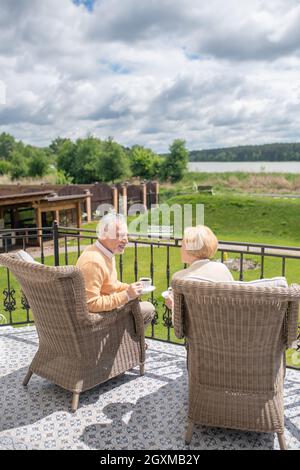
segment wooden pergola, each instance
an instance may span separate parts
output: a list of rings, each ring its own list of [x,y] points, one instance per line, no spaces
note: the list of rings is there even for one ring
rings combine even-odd
[[[5,196],[0,196],[0,219],[4,219],[4,212],[10,209],[10,221],[11,229],[20,228],[17,226],[18,222],[15,218],[15,215],[19,208],[30,208],[34,209],[34,221],[37,229],[42,228],[42,214],[50,212],[53,214],[53,220],[60,221],[60,212],[70,209],[75,210],[76,216],[76,227],[81,228],[82,216],[81,210],[82,204],[90,196],[86,194],[59,196],[52,192],[46,191],[37,191],[37,192],[13,194],[9,194]],[[38,243],[40,243],[40,232],[38,232]],[[26,229],[26,226],[20,227]]]

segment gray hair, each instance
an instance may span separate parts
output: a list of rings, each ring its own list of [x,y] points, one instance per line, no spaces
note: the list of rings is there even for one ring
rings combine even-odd
[[[97,231],[98,238],[116,238],[116,229],[117,225],[126,226],[127,226],[126,218],[125,218],[123,214],[115,213],[106,213],[101,219],[97,226],[96,232]]]

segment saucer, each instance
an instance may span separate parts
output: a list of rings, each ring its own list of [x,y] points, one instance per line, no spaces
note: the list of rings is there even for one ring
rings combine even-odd
[[[151,286],[144,288],[141,294],[142,295],[147,294],[152,292],[157,288],[154,286]]]
[[[172,292],[169,292],[168,290],[161,293],[161,294],[163,298],[167,298]]]

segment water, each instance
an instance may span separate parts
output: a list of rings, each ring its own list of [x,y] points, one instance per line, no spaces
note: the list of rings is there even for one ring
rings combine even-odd
[[[216,173],[231,172],[251,172],[258,173],[262,172],[267,173],[273,172],[278,173],[300,173],[300,162],[285,161],[287,162],[189,162],[188,167],[189,171],[198,172]]]

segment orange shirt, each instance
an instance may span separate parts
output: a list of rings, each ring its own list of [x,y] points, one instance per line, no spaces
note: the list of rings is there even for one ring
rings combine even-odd
[[[114,255],[110,252],[98,242],[96,243],[86,248],[79,258],[76,265],[80,270],[84,276],[87,298],[88,310],[93,313],[109,311],[128,303],[127,288],[130,286],[117,280],[117,274]]]

